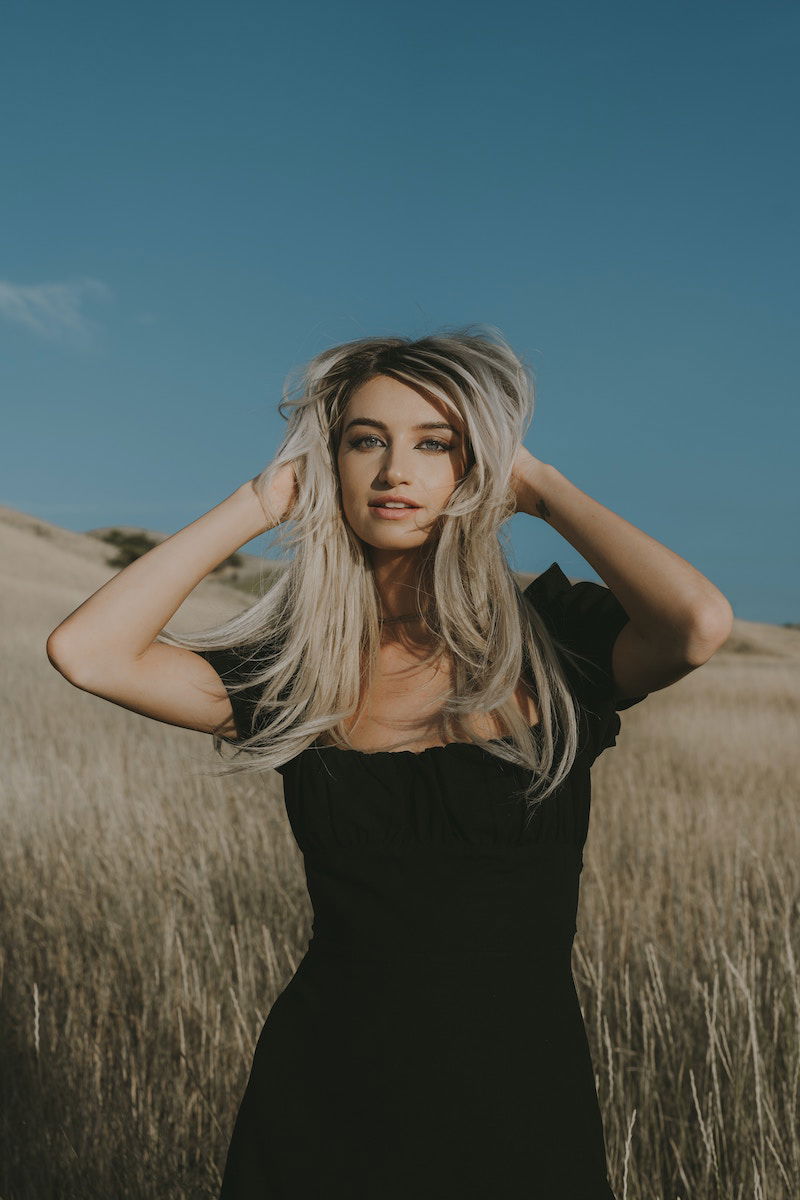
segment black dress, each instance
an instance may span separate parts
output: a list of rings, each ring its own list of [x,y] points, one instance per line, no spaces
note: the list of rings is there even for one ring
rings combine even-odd
[[[586,1032],[570,966],[590,802],[590,766],[621,730],[618,712],[646,697],[612,700],[611,650],[628,614],[607,587],[586,580],[572,585],[555,562],[525,592],[556,635],[587,658],[588,681],[562,660],[581,704],[580,751],[569,776],[524,829],[524,800],[507,801],[507,793],[526,784],[530,774],[467,742],[422,750],[365,752],[313,745],[281,767],[287,815],[301,851],[314,915],[312,937],[294,975],[273,1004],[256,1046],[252,1069],[230,1142],[220,1200],[615,1200],[607,1176],[604,1138]],[[206,653],[226,683],[243,677],[236,650]],[[231,695],[239,736],[249,731],[255,690]]]

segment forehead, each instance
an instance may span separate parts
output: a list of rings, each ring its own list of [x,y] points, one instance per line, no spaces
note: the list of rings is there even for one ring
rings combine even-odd
[[[343,415],[343,430],[360,417],[381,422],[386,428],[399,431],[406,428],[414,430],[418,427],[450,429],[457,433],[461,427],[460,418],[437,397],[429,393],[425,395],[399,380],[386,376],[378,376],[359,386],[350,397]]]

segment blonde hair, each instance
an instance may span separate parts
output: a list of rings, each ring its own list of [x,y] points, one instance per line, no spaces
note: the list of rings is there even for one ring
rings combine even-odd
[[[500,527],[516,511],[511,476],[513,459],[534,414],[533,374],[492,325],[469,326],[419,338],[377,337],[359,339],[322,352],[304,366],[294,400],[289,373],[278,409],[289,425],[276,456],[256,482],[266,487],[281,465],[294,460],[299,492],[289,520],[273,530],[281,545],[297,547],[291,561],[268,581],[260,598],[244,612],[208,631],[178,636],[162,632],[157,640],[198,651],[237,648],[246,680],[228,686],[231,692],[257,687],[253,736],[236,743],[237,755],[219,768],[220,775],[279,767],[326,734],[337,747],[353,750],[343,724],[353,717],[376,666],[380,642],[379,605],[368,548],[353,532],[343,514],[337,460],[342,417],[353,391],[376,376],[390,376],[443,405],[459,418],[468,443],[469,463],[419,554],[417,609],[433,642],[427,663],[443,654],[453,656],[454,686],[443,697],[444,741],[471,741],[504,760],[532,771],[530,785],[515,795],[526,797],[531,813],[567,776],[578,749],[578,713],[558,655],[564,652],[514,578],[499,538]],[[510,732],[504,740],[478,738],[463,726],[463,718],[472,712],[493,713]],[[531,730],[513,697],[524,671],[532,678],[541,722]],[[554,762],[557,730],[563,730],[563,756]],[[213,747],[221,755],[222,738],[215,730]]]

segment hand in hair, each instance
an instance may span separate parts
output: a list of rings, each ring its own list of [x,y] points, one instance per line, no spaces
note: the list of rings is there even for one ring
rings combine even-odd
[[[270,527],[274,527],[289,518],[298,498],[298,482],[294,459],[277,465],[274,460],[268,467],[250,481],[253,489],[259,500]]]
[[[512,467],[511,481],[516,497],[516,511],[544,518],[545,514],[538,505],[541,499],[536,482],[549,465],[534,457],[521,443],[517,450]]]

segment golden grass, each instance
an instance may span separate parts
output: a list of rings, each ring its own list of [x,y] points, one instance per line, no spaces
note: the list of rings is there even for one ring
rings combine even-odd
[[[48,632],[73,606],[60,595],[31,605],[35,579],[29,573],[4,593],[2,634],[6,668],[0,859],[3,883],[1,985],[2,1021],[2,1200],[216,1197],[230,1130],[263,1020],[303,954],[312,919],[299,856],[282,807],[280,777],[216,780],[198,773],[214,760],[210,737],[155,723],[73,688],[48,665],[43,647]],[[608,1146],[611,1177],[619,1200],[796,1200],[800,1193],[797,1098],[800,1067],[798,729],[800,632],[737,622],[736,636],[752,643],[748,651],[720,652],[707,666],[624,715],[619,744],[597,762],[573,966],[592,1048]],[[199,628],[238,606],[203,583],[174,626]],[[76,604],[109,576],[89,571]]]

